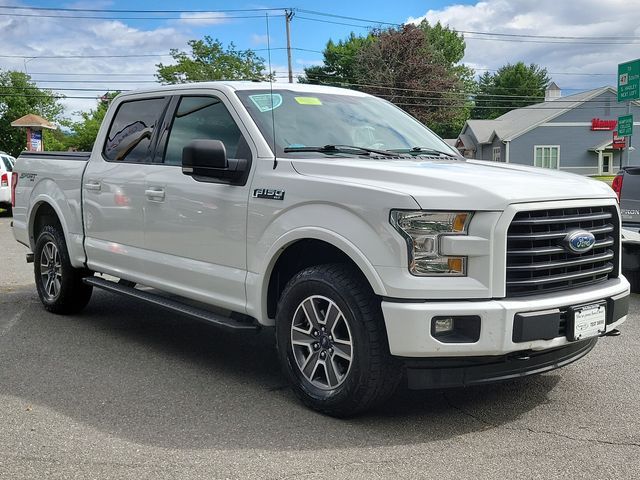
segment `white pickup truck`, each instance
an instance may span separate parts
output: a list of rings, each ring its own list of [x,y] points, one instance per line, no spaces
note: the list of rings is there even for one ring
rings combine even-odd
[[[310,407],[337,417],[360,413],[387,398],[402,379],[413,389],[477,384],[544,372],[567,364],[587,354],[603,335],[614,334],[627,317],[629,284],[620,273],[620,216],[615,194],[607,184],[560,172],[500,163],[465,160],[426,127],[390,103],[356,91],[317,86],[242,82],[218,82],[165,87],[117,96],[110,107],[91,153],[25,153],[18,158],[14,175],[14,236],[30,249],[38,294],[47,311],[72,314],[87,305],[94,287],[139,299],[228,329],[242,331],[274,326],[279,358],[296,394]]]

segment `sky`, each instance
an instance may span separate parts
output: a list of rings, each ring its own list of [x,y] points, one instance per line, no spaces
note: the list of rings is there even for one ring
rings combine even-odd
[[[329,39],[341,40],[352,32],[365,35],[370,27],[427,20],[433,24],[438,21],[464,33],[467,47],[463,63],[476,69],[477,74],[494,71],[507,63],[522,61],[545,67],[565,95],[605,85],[616,85],[616,64],[640,57],[640,0],[488,0],[484,1],[344,0],[267,2],[202,0],[164,1],[101,0],[66,2],[50,0],[0,1],[0,68],[27,71],[41,88],[47,88],[68,96],[63,102],[67,116],[75,116],[74,112],[95,107],[96,98],[108,90],[126,90],[154,86],[157,62],[170,63],[169,49],[187,50],[186,41],[209,35],[226,43],[232,42],[240,49],[252,48],[268,61],[267,45],[271,47],[271,69],[276,72],[277,81],[286,81],[287,71],[285,21],[282,8],[296,9],[291,24],[293,68],[296,75],[302,73],[304,67],[321,63],[323,49]],[[69,12],[8,8],[25,7],[112,10],[167,10],[165,13]],[[275,8],[269,12],[249,10]],[[68,18],[82,16],[112,18]],[[231,9],[248,11],[219,12]]]

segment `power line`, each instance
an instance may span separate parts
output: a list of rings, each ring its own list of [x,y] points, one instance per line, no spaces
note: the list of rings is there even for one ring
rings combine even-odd
[[[140,9],[101,9],[79,8],[47,7],[19,6],[2,5],[0,9],[6,10],[9,9],[16,10],[39,11],[85,12],[94,13],[161,13],[165,14],[186,13],[225,13],[248,12],[283,11],[289,7],[273,7],[237,9],[192,9],[170,10]]]
[[[0,58],[11,58],[30,59],[28,58],[37,59],[74,59],[97,58],[128,58],[151,57],[170,57],[172,54],[153,53],[155,54],[129,54],[107,55],[38,55],[40,54],[32,55],[14,55],[0,54]]]
[[[248,19],[253,18],[260,19],[264,19],[264,15],[254,15],[232,16],[227,15],[187,17],[181,16],[148,16],[144,17],[140,16],[129,17],[117,16],[112,16],[76,15],[33,14],[11,13],[0,13],[0,17],[33,17],[40,18],[63,19],[87,19],[110,20],[178,20],[187,21],[216,20],[239,19]],[[273,15],[273,17],[284,17],[284,15]]]

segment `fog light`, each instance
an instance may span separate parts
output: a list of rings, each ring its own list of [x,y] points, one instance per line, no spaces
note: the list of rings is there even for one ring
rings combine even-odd
[[[481,325],[481,316],[471,315],[466,316],[443,316],[433,317],[431,321],[431,336],[442,343],[474,343],[478,341],[480,337]]]
[[[437,317],[433,319],[433,333],[436,335],[443,333],[452,331],[454,326],[454,319],[450,317]]]

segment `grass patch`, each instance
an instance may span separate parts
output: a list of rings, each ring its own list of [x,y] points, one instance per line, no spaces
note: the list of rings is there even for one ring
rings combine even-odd
[[[593,179],[602,181],[610,185],[611,185],[613,180],[615,177],[615,175],[597,175],[589,177]]]

